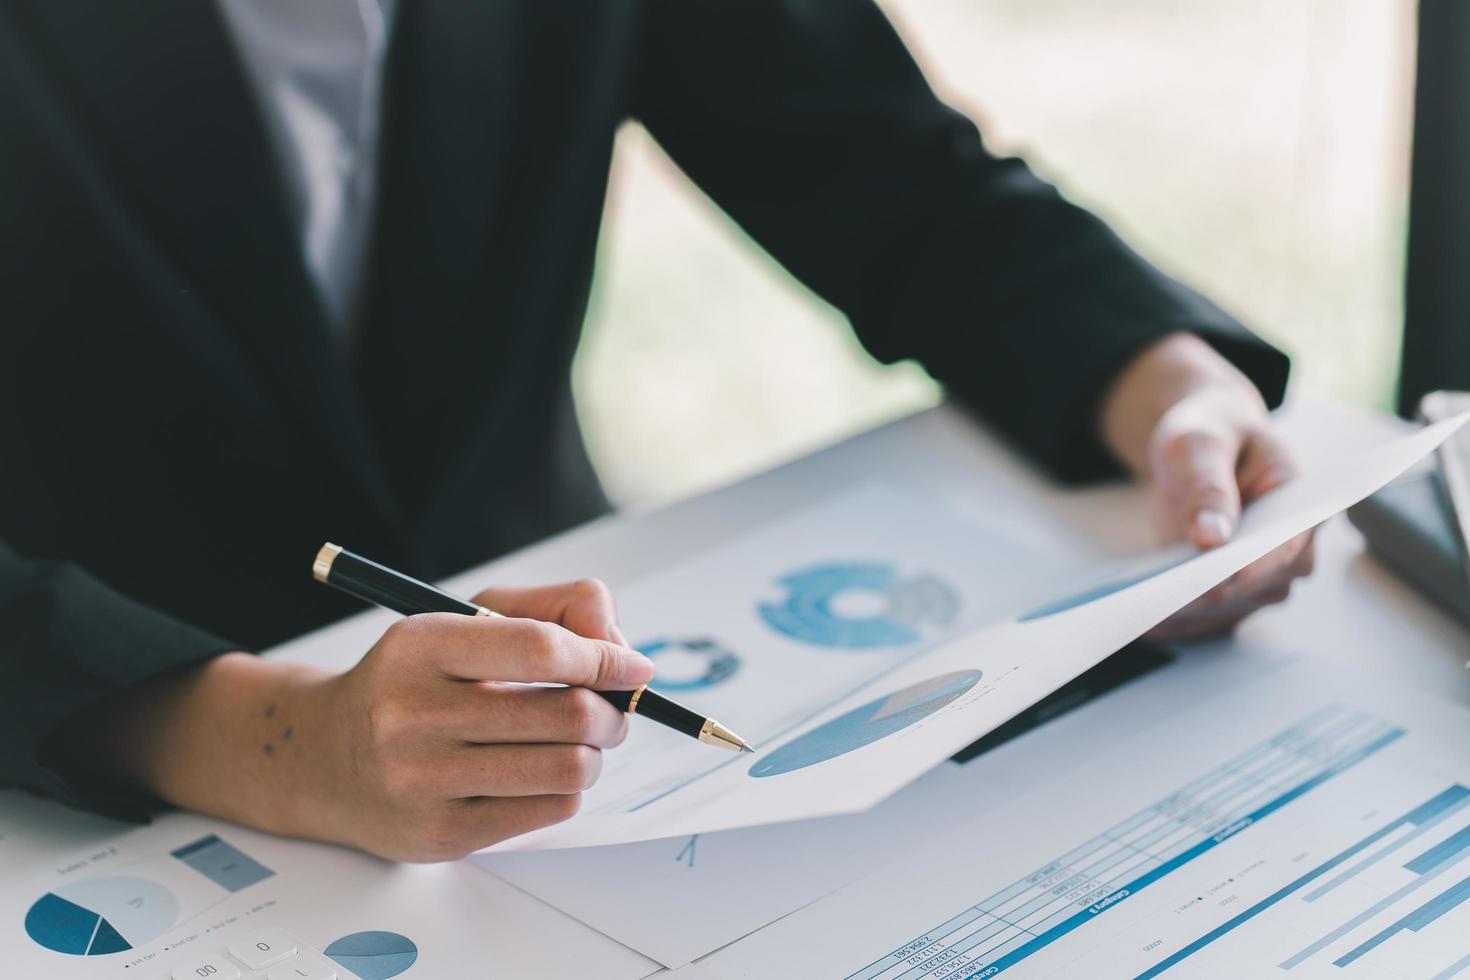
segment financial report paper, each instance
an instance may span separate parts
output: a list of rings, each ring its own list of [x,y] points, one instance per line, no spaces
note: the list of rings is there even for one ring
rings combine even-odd
[[[1037,597],[1037,574],[1018,550],[999,584],[986,553],[995,543],[886,490],[860,491],[767,527],[644,583],[625,595],[633,643],[682,671],[664,675],[657,685],[697,710],[719,718],[757,745],[756,755],[726,756],[650,725],[634,725],[628,745],[608,755],[604,773],[575,819],[498,845],[504,851],[626,843],[867,810],[952,754],[1067,682],[1252,561],[1372,492],[1432,450],[1464,420],[1458,418],[1338,459],[1278,489],[1249,509],[1234,540],[1209,552],[1160,552],[1149,567]]]
[[[293,951],[247,977],[432,978],[472,977],[481,980],[587,977],[589,965],[605,980],[638,980],[658,970],[657,964],[498,880],[465,865],[405,866],[343,848],[260,833],[222,820],[185,812],[162,813],[149,826],[129,826],[12,791],[0,792],[0,971],[5,980],[107,980],[241,977],[230,953],[265,939],[281,950],[277,937],[290,941]]]
[[[1333,978],[1337,980],[1443,980],[1470,975],[1470,711],[1415,695],[1390,694],[1377,679],[1347,684],[1315,667],[1265,672],[1224,662],[1203,670],[1168,670],[994,753],[992,765],[1032,764],[1031,788],[980,812],[960,830],[918,841],[902,857],[682,971],[691,980],[810,976],[865,980],[968,980],[979,977],[1054,978]]]
[[[760,745],[808,711],[813,693],[849,690],[952,636],[1017,610],[1046,604],[1059,589],[1080,593],[1096,586],[1099,569],[1078,569],[1075,554],[1041,550],[1000,526],[967,524],[945,509],[883,484],[867,484],[750,536],[739,549],[723,549],[645,580],[620,595],[620,613],[632,643],[650,651],[659,666],[659,687],[727,721],[739,716],[741,731]],[[914,837],[947,831],[988,798],[954,766],[942,766],[921,777],[913,793],[901,793],[868,811],[812,822],[798,821],[610,846],[482,854],[473,859],[481,867],[669,967],[678,967],[733,941],[826,893],[910,846]],[[730,759],[649,726],[633,725],[630,739],[646,761],[643,795],[662,792],[682,765],[695,776]],[[814,597],[778,601],[817,582],[846,596],[819,613]],[[1102,578],[1127,579],[1157,564],[1157,555],[1111,564]],[[821,628],[821,643],[787,634],[767,621],[768,609],[790,617],[792,608],[814,610],[792,617],[791,634]],[[787,552],[806,557],[808,567],[792,572],[765,574]],[[712,893],[723,897],[720,915],[691,915]],[[922,604],[899,598],[915,592],[914,581],[928,582],[929,602]],[[628,880],[641,882],[639,902],[626,902]],[[774,695],[778,700],[750,716],[746,706]],[[604,807],[593,790],[587,806]],[[751,576],[747,583],[734,576],[739,568]],[[759,717],[771,728],[751,727]],[[901,624],[901,636],[884,636]]]

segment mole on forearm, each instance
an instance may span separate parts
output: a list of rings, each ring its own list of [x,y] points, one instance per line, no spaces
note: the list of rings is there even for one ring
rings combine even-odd
[[[290,742],[294,734],[294,725],[286,724],[281,732],[280,741]],[[276,752],[275,744],[271,740],[262,744],[262,753],[267,756],[274,756]],[[265,708],[262,716],[266,719],[273,719],[276,713],[277,705],[273,702]]]
[[[280,739],[283,743],[290,742],[294,735],[294,725],[287,723],[281,731]],[[274,742],[268,741],[262,744],[262,752],[267,756],[274,756],[276,750]],[[274,714],[275,706],[271,705],[265,712],[265,716],[269,718]]]

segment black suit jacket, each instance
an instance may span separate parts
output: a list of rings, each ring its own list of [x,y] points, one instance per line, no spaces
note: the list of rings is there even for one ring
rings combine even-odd
[[[1107,380],[1142,346],[1172,330],[1198,330],[1278,400],[1287,364],[1209,303],[1159,273],[1017,161],[988,155],[970,121],[938,101],[881,13],[863,0],[403,0],[397,13],[385,83],[378,208],[359,319],[346,346],[333,338],[305,272],[258,110],[212,0],[5,0],[0,6],[0,468],[0,781],[76,799],[79,791],[37,758],[45,736],[70,714],[127,684],[229,648],[266,646],[352,610],[304,574],[317,545],[331,538],[428,577],[443,576],[597,514],[605,505],[574,428],[568,370],[585,308],[613,136],[624,119],[639,118],[690,177],[797,277],[845,313],[876,358],[916,358],[1025,450],[1063,476],[1090,476],[1106,466],[1091,416]]]

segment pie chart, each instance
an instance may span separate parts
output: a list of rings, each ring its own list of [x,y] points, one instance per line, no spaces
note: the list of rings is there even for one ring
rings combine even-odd
[[[650,658],[657,657],[660,681],[659,686],[665,690],[693,690],[716,686],[735,674],[740,665],[740,658],[711,639],[697,637],[684,639],[660,639],[639,645],[635,648]]]
[[[801,642],[823,647],[853,650],[869,650],[907,645],[944,631],[956,617],[960,602],[954,591],[938,578],[923,572],[906,578],[892,562],[841,562],[814,566],[782,577],[778,583],[787,593],[779,600],[758,603],[759,614],[771,629]]]
[[[161,935],[172,925],[178,914],[178,901],[171,891],[154,882],[137,877],[99,877],[79,881],[45,894],[30,907],[25,919],[25,930],[34,942],[55,952],[76,955],[101,955],[125,951],[149,942]]]
[[[385,931],[365,931],[343,937],[331,943],[324,951],[328,957],[363,980],[387,980],[408,970],[416,961],[418,953],[416,945],[405,936]]]
[[[757,778],[780,775],[833,759],[902,730],[943,708],[974,686],[982,676],[981,670],[970,670],[943,674],[902,689],[869,702],[826,723],[794,739],[752,764],[747,774]]]

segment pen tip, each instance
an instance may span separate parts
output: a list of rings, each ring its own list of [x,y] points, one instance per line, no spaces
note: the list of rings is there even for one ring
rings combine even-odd
[[[741,753],[747,752],[754,753],[755,750],[748,744],[742,744],[740,748]]]
[[[713,719],[706,719],[705,723],[698,736],[699,740],[706,743],[737,752],[750,751],[743,738]]]

